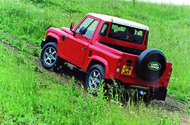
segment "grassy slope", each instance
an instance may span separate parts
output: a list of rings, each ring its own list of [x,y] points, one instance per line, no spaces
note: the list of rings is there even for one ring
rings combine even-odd
[[[107,0],[97,2],[92,0],[88,1],[81,0],[69,1],[59,1],[53,2],[53,0],[44,0],[40,1],[36,0],[24,0],[25,4],[19,1],[14,1],[7,3],[7,1],[3,0],[1,5],[0,14],[0,28],[5,31],[10,33],[15,36],[32,44],[40,45],[40,40],[44,38],[45,33],[48,27],[52,26],[56,27],[60,27],[64,26],[69,27],[70,23],[74,20],[76,25],[87,12],[93,12],[107,14],[131,20],[145,24],[150,27],[149,44],[149,48],[156,48],[162,50],[166,55],[167,59],[173,63],[173,73],[170,81],[169,88],[169,93],[182,100],[184,99],[189,99],[190,91],[190,65],[188,64],[190,50],[189,51],[190,44],[188,44],[190,37],[188,33],[190,29],[189,19],[190,17],[189,13],[190,9],[189,7],[182,6],[162,5],[151,4],[145,3],[137,3],[134,7],[132,3],[121,1],[113,1],[111,2]]]
[[[22,42],[28,41],[30,44],[39,45],[42,38],[43,40],[47,28],[51,26],[58,27],[65,26],[69,26],[71,21],[75,21],[76,25],[84,15],[89,12],[94,12],[107,14],[124,18],[149,25],[150,29],[149,44],[149,48],[157,48],[163,51],[167,57],[173,64],[174,69],[169,86],[169,92],[182,100],[189,98],[190,91],[189,82],[190,68],[188,64],[189,56],[189,47],[188,43],[189,37],[187,34],[189,30],[189,7],[180,7],[139,3],[134,7],[132,3],[113,1],[111,2],[107,0],[102,2],[77,0],[73,1],[61,1],[51,2],[54,0],[42,0],[40,4],[37,4],[38,0],[33,0],[34,2],[30,2],[29,0],[25,0],[25,4],[19,1],[9,1],[2,0],[0,3],[0,29],[13,35],[22,40],[23,41],[14,41],[19,43],[13,46],[19,45],[23,51],[31,51],[22,46]],[[1,94],[1,117],[0,121],[11,122],[20,122],[24,120],[24,122],[36,122],[53,123],[59,122],[54,120],[62,119],[59,123],[63,122],[67,123],[71,122],[81,124],[79,123],[94,124],[98,122],[108,124],[117,123],[116,119],[120,119],[120,124],[130,121],[131,124],[138,124],[137,122],[145,124],[149,124],[158,123],[156,119],[152,119],[152,116],[157,116],[157,112],[150,109],[140,109],[138,117],[134,111],[134,109],[130,107],[126,112],[130,113],[122,113],[119,106],[108,107],[103,100],[99,97],[95,103],[90,95],[86,101],[76,89],[76,95],[71,88],[52,84],[45,89],[40,89],[37,83],[46,83],[57,82],[42,76],[36,76],[29,64],[26,64],[25,58],[20,55],[15,55],[9,52],[1,46],[1,76],[0,80],[1,86],[1,91],[6,94]],[[171,120],[165,120],[165,117],[161,118],[157,117],[159,122],[161,122],[170,124]],[[22,113],[26,116],[21,117]],[[1,36],[0,35],[1,39],[6,39]],[[11,116],[11,120],[7,121]],[[2,61],[8,59],[11,60],[4,61]],[[71,96],[74,99],[70,99]]]
[[[46,73],[41,74],[33,71],[39,71],[32,65],[31,61],[33,57],[27,54],[19,53],[15,54],[15,52],[8,48],[6,48],[0,45],[0,69],[1,67],[0,76],[0,92],[1,90],[0,99],[0,124],[56,124],[54,125],[63,124],[87,124],[85,125],[94,124],[127,124],[131,125],[138,124],[144,124],[148,125],[157,124],[166,124],[170,125],[171,123],[175,124],[179,123],[177,118],[172,118],[166,119],[165,114],[161,115],[157,110],[154,110],[150,107],[145,108],[145,104],[139,104],[138,109],[132,105],[127,106],[124,110],[119,103],[109,103],[102,99],[101,93],[96,99],[91,95],[89,95],[84,99],[82,91],[77,90],[76,85],[73,78],[69,87],[60,81],[55,79],[50,79]]]

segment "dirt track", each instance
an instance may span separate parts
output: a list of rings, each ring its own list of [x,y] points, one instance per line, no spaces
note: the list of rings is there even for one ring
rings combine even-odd
[[[36,57],[35,61],[34,59],[34,64],[38,66],[41,70],[40,74],[41,73],[45,73],[48,72],[50,78],[55,79],[53,78],[59,79],[61,84],[69,84],[72,76],[74,76],[76,80],[77,85],[79,83],[84,85],[85,87],[84,80],[85,82],[86,72],[73,66],[69,64],[65,64],[60,70],[56,71],[49,71],[43,68],[40,61],[38,57]],[[180,125],[190,125],[190,116],[187,114],[185,113],[188,111],[190,103],[190,101],[185,104],[182,103],[178,101],[174,98],[170,96],[167,96],[165,102],[156,100],[151,101],[151,103],[150,104],[157,109],[161,111],[167,111],[168,117],[170,117],[170,112],[173,112],[174,115],[176,111],[179,115],[180,123]],[[8,48],[15,53],[19,52],[18,51],[9,45],[1,42],[1,38],[0,40],[0,44],[4,45],[3,46]],[[32,48],[35,47],[31,45],[26,43],[28,47]],[[9,37],[6,33],[6,36],[12,39],[14,38],[10,36]],[[80,88],[80,85],[78,85],[78,88]],[[87,93],[86,90],[85,93]],[[39,48],[40,50],[40,47]]]

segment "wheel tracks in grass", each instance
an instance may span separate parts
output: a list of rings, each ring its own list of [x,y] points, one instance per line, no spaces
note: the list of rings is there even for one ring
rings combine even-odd
[[[40,51],[40,47],[36,45],[33,45],[28,42],[24,40],[21,40],[12,36],[7,33],[2,31],[1,29],[0,32],[0,40],[2,44],[3,42],[5,46],[6,44],[11,47],[20,51],[29,53],[35,56],[38,56]]]
[[[14,40],[19,41],[19,39],[9,35],[10,34],[4,33],[2,34],[4,37],[5,38],[0,37],[0,45],[1,43],[4,47],[9,48],[9,50],[17,54],[29,55],[33,57],[32,61],[35,68],[34,70],[36,73],[37,74],[41,73],[48,76],[50,78],[56,80],[55,84],[61,84],[59,85],[67,84],[69,87],[71,84],[71,78],[74,76],[77,86],[78,89],[81,89],[81,85],[83,85],[85,87],[85,83],[86,72],[83,70],[79,69],[73,65],[66,63],[61,66],[60,66],[58,70],[46,70],[41,64],[41,62],[39,58],[39,53],[38,55],[34,55],[34,54],[28,51],[23,51],[18,49],[7,42],[6,41],[2,42],[3,39],[6,38],[10,40],[8,41]],[[186,124],[190,124],[190,118],[186,112],[188,112],[190,106],[190,102],[188,102],[185,104],[182,103],[178,101],[174,98],[169,96],[168,95],[165,102],[161,101],[154,100],[151,102],[151,106],[152,106],[159,110],[168,112],[166,114],[169,118],[170,116],[170,112],[174,112],[172,113],[178,112],[180,121],[180,124],[184,125]],[[32,45],[26,42],[22,42],[29,48],[27,49],[37,48],[40,53],[41,48],[38,46]],[[43,87],[47,87],[47,85],[46,84],[42,84],[39,86]],[[87,94],[86,87],[84,92],[84,96],[88,95]]]
[[[41,49],[41,47],[30,44],[31,43],[21,41],[19,39],[12,36],[7,33],[3,32],[0,29],[0,35],[1,33],[0,40],[0,44],[1,44],[5,47],[11,49],[9,50],[16,54],[17,54],[21,53],[25,55],[29,55],[33,57],[33,63],[34,71],[36,71],[36,73],[41,73],[46,74],[49,78],[54,79],[58,81],[60,85],[66,84],[70,86],[72,76],[73,78],[73,75],[76,81],[76,84],[78,84],[77,88],[80,89],[81,89],[81,84],[85,87],[84,83],[83,81],[85,80],[86,72],[83,70],[78,70],[76,66],[67,63],[61,66],[60,69],[56,70],[46,70],[41,64],[41,62],[39,58]],[[12,43],[12,41],[19,41],[23,44],[23,46],[27,47],[27,51],[23,51],[10,43]],[[37,54],[34,53],[30,51],[30,49],[34,49],[35,47],[39,53]],[[44,87],[48,86],[45,84],[40,85],[43,87]],[[87,91],[83,92],[86,93],[87,93]],[[1,41],[4,40],[3,42]],[[86,90],[86,88],[84,89]]]
[[[177,112],[179,116],[180,125],[189,125],[190,123],[190,115],[188,113],[190,102],[188,102],[185,104],[178,101],[175,98],[168,95],[166,98],[165,103],[164,101],[154,100],[151,102],[151,105],[157,109],[158,111],[162,110],[160,111],[166,111],[166,114],[167,118],[170,118],[171,116],[170,117],[171,113],[170,115],[171,111],[173,115],[172,116],[176,115],[175,114],[175,112]]]

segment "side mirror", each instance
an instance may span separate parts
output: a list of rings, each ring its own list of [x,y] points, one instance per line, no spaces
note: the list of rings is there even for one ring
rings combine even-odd
[[[73,31],[74,23],[73,21],[70,26],[70,32],[71,30],[73,32],[73,36],[75,36],[75,31]]]
[[[74,23],[73,21],[70,26],[70,30],[73,31]]]

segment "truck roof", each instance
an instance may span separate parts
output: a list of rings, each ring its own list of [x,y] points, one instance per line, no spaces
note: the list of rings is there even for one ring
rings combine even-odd
[[[92,13],[90,13],[86,14],[103,20],[106,21],[118,24],[127,26],[136,28],[144,30],[149,30],[149,27],[145,25],[139,23],[124,19],[112,16],[102,14]]]

